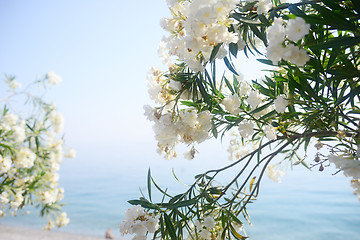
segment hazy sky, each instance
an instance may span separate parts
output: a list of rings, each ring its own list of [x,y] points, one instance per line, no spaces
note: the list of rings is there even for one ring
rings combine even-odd
[[[158,43],[165,32],[159,25],[160,18],[170,14],[164,0],[151,1],[145,0],[133,1],[105,0],[107,1],[82,0],[72,1],[68,0],[56,1],[35,0],[31,1],[22,1],[0,0],[0,7],[0,75],[7,74],[15,75],[19,81],[25,85],[44,75],[47,71],[52,70],[63,78],[63,83],[51,89],[49,99],[56,101],[60,112],[64,113],[65,121],[65,130],[67,143],[78,149],[86,149],[96,147],[120,147],[126,144],[134,145],[151,144],[155,152],[155,144],[150,124],[143,116],[143,105],[151,103],[147,95],[146,78],[147,71],[153,66],[162,66],[157,54]],[[251,75],[259,71],[243,66],[238,66],[240,71],[247,70]]]
[[[72,144],[93,144],[96,135],[97,143],[112,144],[124,141],[142,141],[139,136],[152,135],[151,130],[142,117],[142,105],[148,102],[145,79],[148,69],[153,65],[160,65],[157,55],[157,45],[162,35],[162,30],[159,26],[159,18],[167,13],[166,4],[162,1],[120,1],[116,0],[96,1],[20,1],[0,0],[0,29],[1,33],[0,46],[0,72],[4,80],[3,73],[14,75],[24,85],[44,75],[47,71],[52,70],[63,78],[63,82],[51,90],[49,99],[56,101],[60,111],[64,114],[66,122],[65,130],[68,141]]]

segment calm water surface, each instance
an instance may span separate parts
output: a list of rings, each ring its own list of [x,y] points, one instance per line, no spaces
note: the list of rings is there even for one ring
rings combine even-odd
[[[174,168],[177,175],[184,183],[191,184],[194,175],[200,173],[209,168],[217,168],[229,163],[222,155],[216,157],[209,151],[202,152],[197,159],[192,161],[180,160],[167,161],[160,158],[154,153],[152,148],[144,148],[144,151],[132,151],[130,155],[120,151],[118,155],[107,156],[100,154],[79,154],[77,159],[65,160],[61,172],[61,183],[65,190],[65,209],[71,219],[71,223],[61,231],[90,234],[102,236],[107,228],[112,228],[115,235],[120,238],[118,226],[124,216],[124,211],[130,206],[126,200],[139,198],[140,194],[139,188],[146,192],[146,180],[147,170],[150,166],[154,177],[162,187],[169,187],[169,192],[175,194],[185,189],[183,185],[175,181],[172,175],[172,168]],[[262,184],[260,194],[256,202],[249,205],[248,209],[251,216],[252,226],[245,225],[246,233],[254,240],[285,240],[299,239],[316,240],[341,239],[352,240],[360,239],[360,203],[352,193],[349,179],[340,174],[332,176],[333,170],[327,169],[321,173],[316,171],[310,172],[298,166],[292,171],[287,171],[280,184],[265,178]],[[38,228],[44,226],[44,221],[37,218],[37,213],[33,212],[31,215],[0,219],[0,223]]]

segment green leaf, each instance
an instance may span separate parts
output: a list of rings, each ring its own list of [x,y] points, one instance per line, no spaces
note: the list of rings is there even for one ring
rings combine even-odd
[[[228,69],[236,75],[239,76],[239,75],[234,68],[233,65],[232,65],[227,57],[225,57],[224,60],[224,62]]]
[[[266,26],[271,26],[272,25],[268,19],[266,18],[264,14],[259,14],[261,15],[258,15],[259,20]]]
[[[273,61],[266,59],[257,59],[258,62],[268,65],[272,66],[276,66],[271,62]]]
[[[157,189],[165,196],[172,198],[173,197],[165,192],[167,191],[162,190],[156,183],[153,178],[151,178],[152,182]]]
[[[230,43],[229,46],[229,50],[232,55],[236,58],[237,57],[238,49],[238,44],[234,43]]]
[[[250,114],[252,115],[256,113],[260,112],[265,109],[274,104],[273,103],[272,101],[271,101],[267,103],[259,107],[258,107],[249,113]]]
[[[152,202],[151,193],[151,172],[149,167],[148,171],[147,182],[148,193],[150,201]]]
[[[163,203],[157,204],[162,208],[173,209],[177,209],[179,208],[188,206],[196,204],[198,200],[196,199],[188,199],[190,200],[186,200],[175,203]]]
[[[166,230],[169,234],[171,239],[177,239],[176,236],[176,234],[174,226],[172,222],[171,221],[170,217],[165,213],[163,213],[164,218],[166,227]]]
[[[250,27],[253,32],[258,38],[262,40],[266,47],[267,43],[267,38],[265,32],[261,32],[256,26],[250,25]]]
[[[322,0],[322,4],[323,3],[327,6],[333,10],[343,10],[342,6],[341,8],[338,4],[336,4],[334,0]]]
[[[293,4],[290,4],[288,8],[291,13],[297,16],[303,16],[306,14],[301,10],[295,5]]]
[[[228,213],[233,220],[237,223],[241,225],[243,224],[241,220],[231,211],[228,211]]]
[[[312,4],[311,4],[313,8],[317,10],[322,16],[326,22],[326,24],[334,27],[338,29],[345,30],[351,30],[356,31],[357,29],[356,25],[346,19],[343,15],[339,14],[334,11],[331,11],[331,10],[327,8],[314,3]]]
[[[169,200],[169,204],[173,204],[174,203],[182,197],[185,195],[183,194],[179,194],[175,196]]]
[[[272,97],[274,96],[273,92],[270,89],[266,88],[265,88],[258,83],[254,81],[253,80],[253,84],[255,88],[259,90],[259,92],[267,96]]]
[[[330,69],[331,67],[334,63],[340,51],[340,48],[333,48],[331,52],[330,57],[327,64],[327,69]]]
[[[217,54],[222,44],[223,43],[220,43],[216,45],[213,49],[211,53],[209,61],[212,62],[213,62],[216,57]]]
[[[344,47],[348,47],[356,45],[360,43],[360,37],[339,36],[341,37],[337,37],[329,39],[328,41],[317,45],[309,46],[312,49],[324,49],[331,48]]]
[[[239,13],[234,12],[234,13],[231,14],[232,17],[240,22],[251,25],[262,25],[262,23],[258,21],[245,17],[244,17]]]
[[[157,205],[153,204],[148,201],[144,199],[139,199],[141,200],[129,200],[128,203],[132,205],[140,205],[145,208],[152,209],[159,209],[159,207]]]
[[[225,119],[230,122],[236,122],[239,118],[238,117],[230,116],[225,116]]]
[[[186,106],[193,107],[196,105],[192,102],[190,101],[180,101],[181,104]]]
[[[227,86],[233,95],[234,93],[235,95],[235,92],[231,84],[227,79],[225,76],[223,78]]]
[[[212,122],[212,133],[215,138],[219,137],[218,136],[218,131],[215,125],[214,126],[214,122]]]
[[[347,99],[349,98],[348,102],[347,103],[347,104],[354,99],[354,97],[358,95],[359,93],[360,95],[360,86],[356,87],[356,88],[351,90],[347,95],[342,97],[342,98],[337,99],[336,103],[335,101],[335,106],[338,106],[339,105]]]
[[[204,87],[203,82],[202,75],[200,74],[199,73],[200,77],[201,78],[196,78],[197,85],[199,89],[201,94],[205,101],[208,105],[211,105],[211,102],[209,97]]]

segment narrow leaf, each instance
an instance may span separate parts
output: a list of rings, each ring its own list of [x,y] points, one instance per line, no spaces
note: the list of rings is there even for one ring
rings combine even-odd
[[[174,226],[172,222],[171,221],[170,217],[165,213],[163,213],[164,218],[167,232],[168,232],[172,240],[173,239],[177,239],[176,236],[176,234]]]
[[[252,19],[244,17],[239,13],[234,12],[234,13],[231,14],[232,17],[240,22],[245,23],[251,25],[262,25],[262,23]]]
[[[213,49],[210,56],[210,60],[208,61],[213,62],[216,57],[217,54],[222,44],[223,43],[220,43],[216,45]]]
[[[148,171],[147,182],[148,193],[150,201],[152,202],[151,193],[151,172],[149,167]]]
[[[235,75],[239,76],[239,75],[234,68],[233,65],[232,65],[227,57],[225,57],[224,60],[225,64],[229,70],[235,74]]]

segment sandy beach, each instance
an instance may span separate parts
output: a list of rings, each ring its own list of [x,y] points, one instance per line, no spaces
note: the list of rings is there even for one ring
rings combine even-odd
[[[83,235],[67,233],[62,232],[50,231],[46,231],[28,228],[23,227],[19,227],[0,225],[0,240],[102,240],[106,237],[98,237]]]

